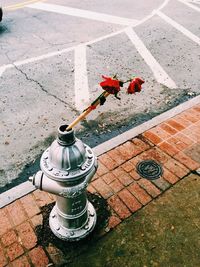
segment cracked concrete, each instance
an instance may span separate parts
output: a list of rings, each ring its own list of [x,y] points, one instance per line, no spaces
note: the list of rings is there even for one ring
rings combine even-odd
[[[73,59],[73,54],[68,54],[65,61],[60,65],[60,57],[55,57],[54,60],[47,60],[44,64],[43,69],[39,68],[39,63],[21,67],[17,66],[4,73],[2,77],[0,77],[1,83],[0,98],[3,102],[0,108],[0,125],[1,129],[0,138],[0,151],[4,151],[0,161],[0,175],[1,187],[15,179],[28,163],[33,162],[42,152],[50,141],[49,136],[54,135],[60,124],[67,123],[77,116],[77,112],[69,99],[73,100],[73,91],[69,89],[73,88],[73,72],[71,72]],[[65,81],[59,81],[60,72],[64,72],[66,76]]]
[[[70,109],[76,113],[76,115],[80,115],[79,114],[75,108],[71,105],[65,101],[54,94],[51,93],[46,90],[42,84],[38,81],[29,77],[28,77],[27,73],[25,73],[22,69],[18,67],[14,64],[13,65],[19,72],[25,76],[26,80],[34,83],[39,86],[39,88],[49,96],[53,97],[54,98],[60,102],[64,104],[70,108]]]

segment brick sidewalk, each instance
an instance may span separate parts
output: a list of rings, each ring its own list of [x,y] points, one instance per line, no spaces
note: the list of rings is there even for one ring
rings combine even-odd
[[[92,182],[88,187],[88,192],[100,194],[106,200],[110,207],[112,216],[109,219],[108,225],[104,228],[104,233],[108,232],[110,228],[115,228],[118,224],[133,214],[163,193],[188,174],[194,171],[200,167],[200,105],[198,105],[149,130],[137,137],[127,142],[104,154],[99,157],[99,168]],[[34,230],[36,226],[42,224],[41,207],[55,201],[54,196],[47,193],[37,190],[32,193],[27,195],[3,208],[0,211],[0,266],[11,266],[15,267],[20,266],[58,266],[63,259],[59,255],[59,251],[55,246],[42,247],[37,244],[37,238]],[[154,159],[162,165],[164,171],[162,177],[154,181],[150,181],[140,177],[135,170],[136,164],[145,159]]]

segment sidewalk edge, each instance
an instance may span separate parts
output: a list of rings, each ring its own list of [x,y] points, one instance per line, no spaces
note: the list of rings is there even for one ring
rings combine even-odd
[[[139,125],[103,143],[93,148],[93,150],[96,156],[98,156],[105,153],[110,150],[122,144],[140,134],[161,123],[169,119],[190,108],[200,103],[200,95],[199,95],[163,113],[155,117],[150,120]],[[1,194],[0,195],[0,208],[2,208],[10,203],[35,190],[35,187],[28,181],[27,181]]]

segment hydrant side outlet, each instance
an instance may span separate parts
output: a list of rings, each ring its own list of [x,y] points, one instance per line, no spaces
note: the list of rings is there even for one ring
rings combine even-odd
[[[39,189],[56,195],[56,203],[50,214],[49,222],[51,230],[58,238],[68,241],[76,241],[81,239],[88,235],[94,228],[96,223],[96,212],[92,204],[88,200],[86,194],[86,188],[97,170],[97,159],[94,155],[90,147],[84,144],[75,137],[73,130],[65,131],[67,125],[62,125],[58,131],[58,137],[46,151],[42,154],[40,165],[42,171],[39,171],[30,181]]]

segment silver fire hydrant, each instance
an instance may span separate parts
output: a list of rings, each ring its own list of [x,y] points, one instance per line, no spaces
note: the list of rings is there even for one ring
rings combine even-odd
[[[39,189],[56,195],[56,203],[50,214],[49,221],[50,227],[53,233],[59,238],[68,241],[76,241],[85,237],[92,231],[96,223],[96,213],[94,207],[88,200],[86,194],[86,187],[94,175],[97,169],[97,160],[92,151],[91,148],[75,137],[73,130],[65,131],[67,125],[62,125],[58,131],[58,137],[42,155],[40,165],[42,171],[38,171],[34,176],[28,179]]]

